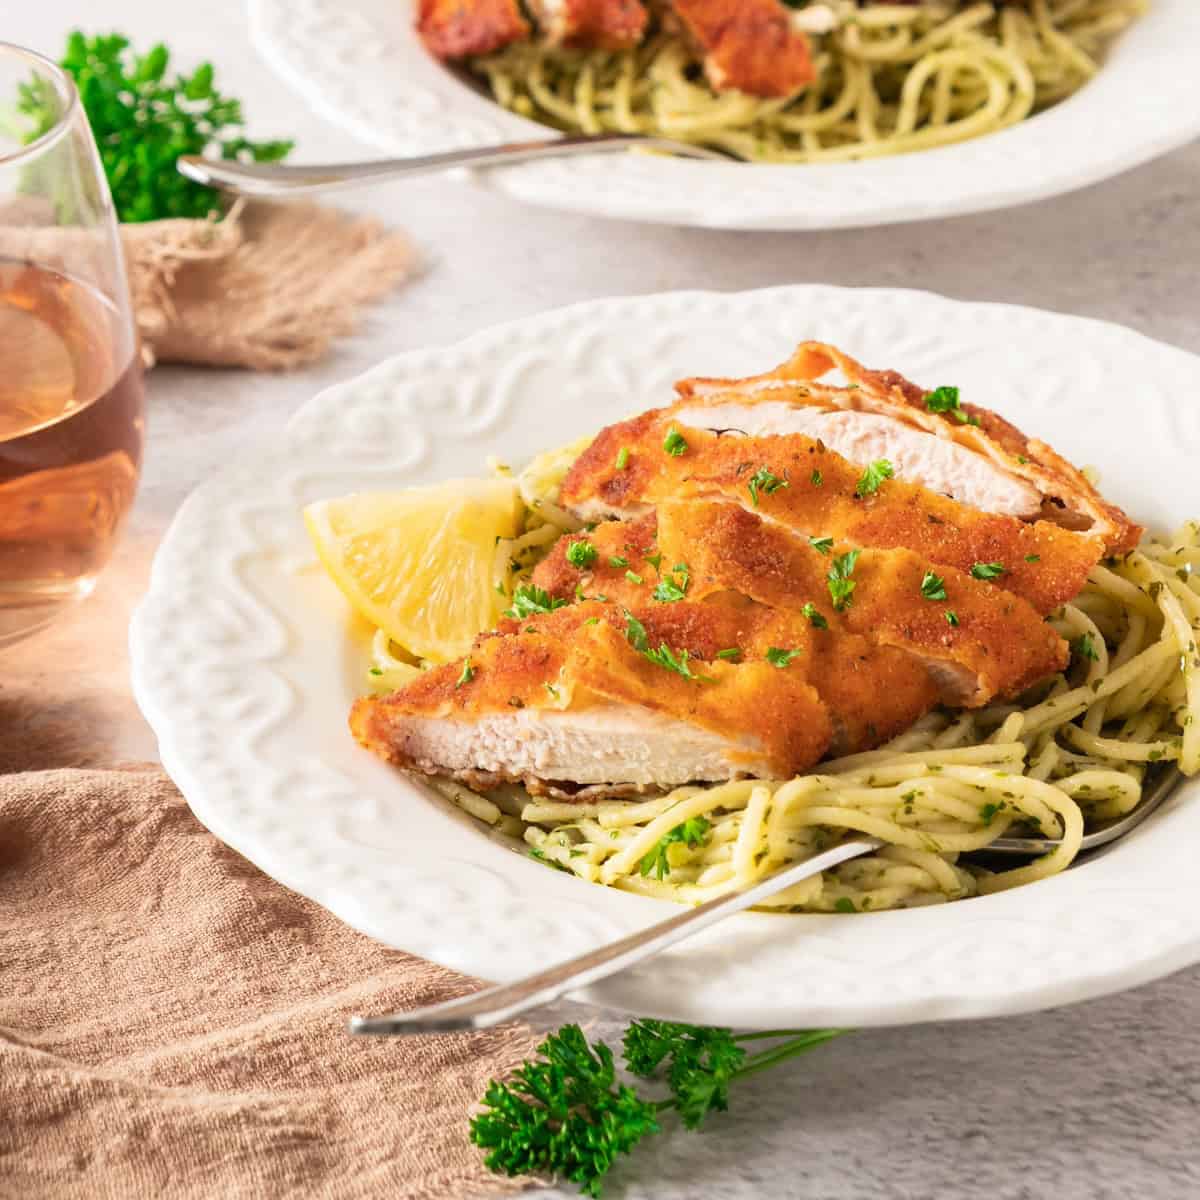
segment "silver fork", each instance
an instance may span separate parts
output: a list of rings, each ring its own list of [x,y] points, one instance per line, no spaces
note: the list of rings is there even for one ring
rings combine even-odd
[[[620,151],[635,147],[659,151],[685,158],[740,162],[730,153],[654,135],[608,133],[596,135],[575,135],[366,162],[315,165],[254,164],[184,155],[177,160],[177,169],[188,178],[203,185],[256,197],[310,194],[368,184],[392,178],[427,174],[459,167],[488,167],[536,160]]]
[[[689,936],[755,904],[788,887],[835,865],[874,851],[885,843],[876,838],[859,838],[777,872],[742,891],[731,893],[684,911],[619,940],[512,983],[493,986],[461,998],[410,1011],[375,1017],[353,1017],[349,1032],[358,1035],[382,1035],[421,1034],[479,1029],[498,1024],[648,959]],[[1174,765],[1158,775],[1137,807],[1126,816],[1083,838],[1080,854],[1116,842],[1149,817],[1177,787],[1183,777]],[[1060,844],[1056,839],[1028,838],[999,838],[988,846],[985,852],[1026,856],[1041,855]]]

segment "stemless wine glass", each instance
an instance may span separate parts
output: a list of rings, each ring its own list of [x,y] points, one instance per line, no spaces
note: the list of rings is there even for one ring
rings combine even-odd
[[[118,229],[107,184],[73,80],[47,58],[0,41],[0,646],[47,624],[64,607],[88,594],[112,551],[119,527],[133,501],[140,471],[143,435],[143,400],[141,368]]]

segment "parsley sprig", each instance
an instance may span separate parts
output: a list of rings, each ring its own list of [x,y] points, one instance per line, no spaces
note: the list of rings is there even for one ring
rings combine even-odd
[[[677,602],[685,598],[690,582],[690,572],[687,563],[681,562],[674,565],[666,578],[662,578],[652,593],[653,599],[660,602]]]
[[[855,494],[859,499],[874,494],[878,491],[884,480],[894,478],[894,469],[889,460],[881,459],[871,462],[856,483]]]
[[[294,144],[285,140],[253,142],[243,135],[244,119],[240,102],[215,90],[213,64],[204,62],[189,74],[177,72],[169,76],[170,54],[164,45],[156,44],[143,54],[133,52],[129,39],[117,33],[89,37],[78,31],[70,33],[61,65],[75,80],[84,110],[93,130],[118,217],[126,223],[174,217],[203,218],[222,207],[218,192],[186,179],[176,171],[176,160],[182,155],[211,153],[227,160],[273,162],[284,159]],[[59,104],[32,83],[20,87],[16,107],[31,120],[30,141],[56,124]]]
[[[578,1025],[567,1025],[548,1037],[507,1081],[491,1080],[483,1098],[484,1110],[470,1120],[470,1139],[486,1151],[485,1163],[491,1170],[511,1176],[552,1173],[577,1184],[584,1195],[599,1197],[606,1175],[620,1155],[629,1153],[645,1137],[661,1131],[660,1114],[676,1109],[686,1129],[698,1130],[710,1112],[727,1110],[732,1083],[813,1049],[847,1031],[838,1029],[769,1031],[735,1035],[731,1030],[644,1019],[631,1022],[623,1037],[624,1063],[630,1073],[643,1079],[660,1079],[669,1091],[666,1097],[647,1096],[618,1079],[613,1051],[603,1042],[590,1043]],[[749,1053],[750,1044],[761,1040],[773,1043],[756,1053]]]

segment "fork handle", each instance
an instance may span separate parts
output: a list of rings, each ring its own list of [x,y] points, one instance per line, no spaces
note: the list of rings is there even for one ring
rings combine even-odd
[[[178,158],[177,169],[188,178],[203,185],[257,197],[312,194],[394,178],[427,174],[457,167],[482,167],[585,154],[612,152],[638,146],[669,151],[684,156],[728,161],[728,156],[699,147],[651,136],[614,133],[597,135],[572,135],[553,139],[511,143],[369,162],[316,165],[253,164],[191,155]]]
[[[356,1017],[350,1021],[350,1032],[359,1035],[392,1035],[438,1033],[486,1028],[510,1019],[645,960],[689,936],[780,891],[836,865],[879,848],[883,843],[875,838],[862,838],[839,846],[773,874],[745,890],[724,895],[585,954],[515,982],[489,987],[465,997],[408,1012],[368,1018]]]

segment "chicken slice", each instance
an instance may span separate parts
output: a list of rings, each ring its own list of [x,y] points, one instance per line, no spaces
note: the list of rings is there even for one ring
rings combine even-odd
[[[645,566],[641,585],[615,574],[605,587],[609,603],[602,608],[604,618],[624,632],[630,615],[644,627],[651,649],[664,644],[700,662],[719,662],[725,656],[747,665],[763,659],[778,669],[800,674],[812,684],[827,709],[832,728],[828,752],[837,755],[868,749],[904,730],[939,701],[936,682],[905,653],[841,628],[820,629],[793,608],[771,608],[732,592],[711,596],[702,605],[685,600],[661,601],[652,599],[653,569]],[[575,608],[562,608],[533,620],[534,628],[568,638],[580,622]],[[501,623],[502,633],[523,629],[530,623],[510,620]],[[670,572],[664,560],[661,579],[680,581],[681,575]]]
[[[541,30],[552,44],[575,48],[594,48],[615,51],[638,45],[644,35],[649,15],[641,0],[530,0],[530,6]]]
[[[522,14],[519,0],[420,0],[417,19],[417,30],[428,51],[440,60],[453,60],[469,56],[489,54],[511,43],[528,39],[532,30]]]
[[[717,91],[734,90],[760,97],[789,97],[799,92],[816,77],[809,44],[801,19],[779,0],[671,0],[671,7],[703,55],[704,72]]]
[[[1042,614],[1077,595],[1105,548],[1102,539],[1074,532],[1043,520],[1025,522],[1008,515],[984,513],[901,478],[883,479],[873,488],[863,469],[833,451],[820,440],[798,434],[762,437],[723,436],[706,429],[682,429],[686,450],[673,454],[664,449],[673,423],[670,410],[654,410],[603,430],[574,464],[562,484],[559,502],[584,519],[643,515],[665,499],[728,498],[758,512],[765,519],[807,536],[828,537],[854,547],[907,548],[929,563],[969,572],[979,564],[1000,564],[999,586],[1028,600]]]
[[[994,412],[978,406],[957,404],[957,396],[927,392],[896,372],[870,370],[830,345],[805,341],[787,362],[767,374],[741,379],[686,379],[675,386],[683,401],[670,412],[680,425],[739,430],[752,436],[799,433],[818,438],[860,466],[883,457],[891,462],[898,476],[986,511],[1030,519],[1039,518],[1104,539],[1107,554],[1124,554],[1136,546],[1143,532],[1121,509],[1107,502],[1085,476],[1044,442],[1030,438]],[[819,382],[836,368],[848,382],[848,387]]]
[[[741,777],[789,777],[818,761],[830,745],[834,730],[823,702],[801,671],[779,669],[764,660],[737,665],[717,659],[688,679],[652,661],[632,645],[618,625],[623,618],[611,605],[579,604],[527,632],[483,636],[466,662],[436,668],[388,697],[359,699],[351,710],[350,727],[363,746],[412,771],[457,777],[486,788],[504,781],[524,783],[531,791],[561,795],[619,794]]]
[[[995,585],[948,567],[939,568],[944,601],[931,601],[922,589],[930,564],[905,549],[861,551],[850,576],[855,585],[848,607],[834,608],[827,574],[845,547],[819,540],[817,545],[730,501],[664,501],[655,513],[631,521],[603,523],[590,533],[564,536],[536,569],[533,581],[553,597],[568,600],[579,593],[598,594],[628,607],[650,604],[661,575],[676,587],[686,578],[685,594],[693,610],[714,603],[729,604],[733,595],[752,598],[760,612],[775,614],[775,628],[766,622],[758,641],[745,637],[738,644],[763,654],[762,645],[780,644],[779,609],[800,616],[810,604],[812,617],[827,624],[830,633],[813,633],[819,645],[854,636],[902,657],[909,675],[925,675],[942,704],[977,707],[999,696],[1011,696],[1066,665],[1068,646],[1025,601]],[[585,539],[597,549],[596,559],[584,568],[573,566],[566,555],[570,544]],[[624,562],[632,563],[641,584],[627,578]],[[814,677],[815,686],[828,701],[827,683]],[[703,657],[703,646],[691,650]]]

